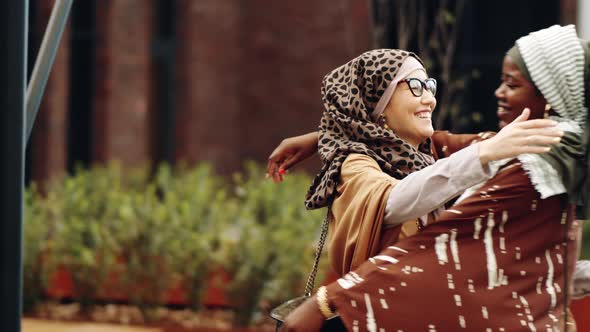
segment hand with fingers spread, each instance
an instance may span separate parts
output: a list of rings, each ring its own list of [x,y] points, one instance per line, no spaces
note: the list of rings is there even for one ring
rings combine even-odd
[[[526,153],[542,154],[550,151],[550,145],[559,143],[564,133],[555,128],[556,122],[548,119],[541,119],[527,120],[530,114],[530,110],[526,107],[521,114],[512,122],[506,126],[492,138],[484,141],[480,142],[479,153],[481,165],[486,165],[491,161],[514,157]]]
[[[274,150],[269,157],[267,165],[267,176],[272,178],[274,182],[279,182],[283,181],[283,178],[289,168],[313,155],[317,150],[318,136],[318,132],[309,132],[311,133],[284,139]]]

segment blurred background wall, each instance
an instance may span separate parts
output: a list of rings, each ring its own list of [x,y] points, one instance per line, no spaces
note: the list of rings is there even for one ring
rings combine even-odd
[[[319,90],[322,77],[330,70],[368,49],[380,47],[404,47],[437,58],[432,44],[419,45],[420,41],[400,29],[435,29],[441,9],[448,8],[451,15],[443,16],[445,27],[456,34],[453,45],[438,45],[438,52],[452,50],[452,61],[446,70],[453,73],[447,83],[457,82],[457,96],[447,100],[454,113],[438,122],[439,129],[470,131],[496,128],[496,103],[493,92],[499,81],[501,59],[519,36],[550,25],[581,22],[581,34],[588,34],[589,6],[582,0],[423,1],[419,10],[426,10],[425,16],[409,16],[399,10],[409,2],[402,0],[312,0],[288,1],[263,0],[83,0],[75,2],[69,24],[60,48],[27,152],[27,180],[44,180],[73,171],[76,165],[86,166],[115,159],[129,166],[184,161],[193,163],[203,160],[211,161],[222,175],[238,170],[246,158],[264,162],[271,150],[283,138],[317,129],[322,108]],[[30,69],[34,61],[53,3],[49,0],[32,0],[30,11]],[[445,72],[440,66],[432,65],[431,77]],[[316,159],[302,166],[313,171],[319,164]]]

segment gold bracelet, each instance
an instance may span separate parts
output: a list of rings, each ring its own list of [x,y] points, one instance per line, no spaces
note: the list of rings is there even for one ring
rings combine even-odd
[[[327,289],[325,286],[321,286],[318,290],[317,295],[316,293],[316,298],[320,311],[325,318],[327,319],[332,318],[335,314],[330,308],[328,304],[327,297]]]

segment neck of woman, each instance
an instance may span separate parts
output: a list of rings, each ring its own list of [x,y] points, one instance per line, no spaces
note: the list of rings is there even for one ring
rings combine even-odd
[[[418,141],[416,140],[403,138],[404,142],[405,141],[417,150],[418,150],[420,143],[422,143],[422,141]]]

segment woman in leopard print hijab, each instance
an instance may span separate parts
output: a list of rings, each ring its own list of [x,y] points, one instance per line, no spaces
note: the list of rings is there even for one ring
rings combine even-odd
[[[315,178],[306,196],[306,206],[309,210],[330,205],[334,197],[343,162],[350,153],[366,154],[376,161],[384,172],[399,180],[435,162],[430,147],[431,143],[429,138],[425,140],[416,148],[409,144],[405,139],[383,125],[380,118],[389,101],[398,82],[417,68],[424,71],[421,60],[414,53],[393,49],[380,49],[366,52],[329,73],[323,80],[321,93],[325,109],[321,121],[318,148],[323,164],[321,171]],[[410,66],[402,65],[406,62],[410,62]],[[410,57],[415,61],[406,61]]]

